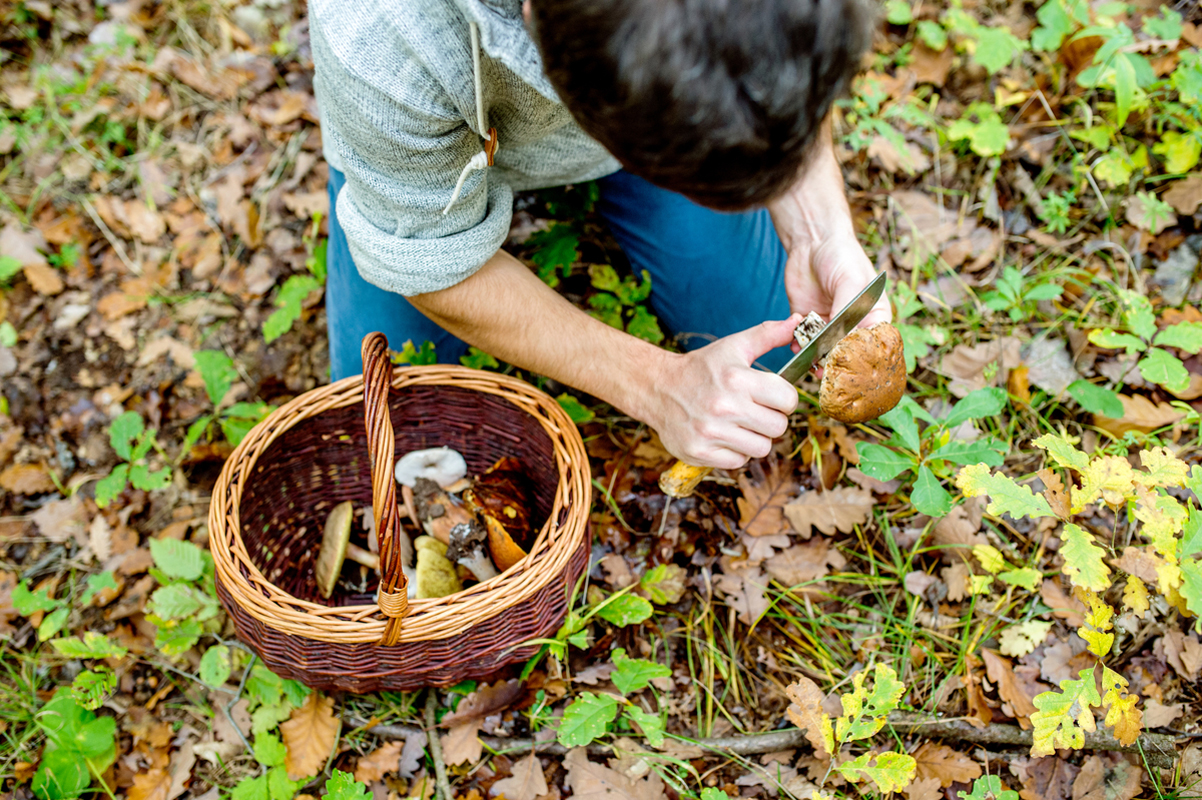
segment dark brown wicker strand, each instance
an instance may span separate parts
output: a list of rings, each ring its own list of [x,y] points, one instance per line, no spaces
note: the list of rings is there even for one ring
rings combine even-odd
[[[210,542],[217,568],[218,592],[240,635],[274,671],[317,688],[361,692],[448,684],[489,675],[502,665],[530,657],[536,648],[525,643],[553,632],[566,614],[570,593],[587,560],[587,523],[591,493],[588,462],[578,431],[553,399],[514,378],[451,366],[413,367],[393,370],[390,393],[385,345],[382,339],[371,347],[380,357],[368,380],[383,387],[377,402],[365,402],[363,378],[355,377],[302,395],[274,412],[251,432],[231,456],[214,491],[210,515]],[[313,571],[325,516],[336,503],[351,499],[359,509],[371,503],[380,539],[388,538],[388,508],[397,509],[392,472],[394,460],[407,451],[442,444],[462,452],[472,473],[477,475],[502,456],[515,456],[524,464],[535,490],[532,519],[539,532],[528,557],[496,578],[446,598],[411,601],[393,645],[381,643],[392,624],[375,602],[375,575],[352,587],[345,578],[328,601],[317,595]],[[405,535],[398,510],[391,536]],[[391,425],[393,448],[380,432]],[[369,456],[373,438],[383,444]]]

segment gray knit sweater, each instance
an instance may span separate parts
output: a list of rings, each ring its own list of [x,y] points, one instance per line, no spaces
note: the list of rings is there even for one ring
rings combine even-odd
[[[543,72],[540,56],[523,23],[519,0],[310,0],[310,25],[325,156],[331,165],[346,174],[347,181],[337,200],[336,211],[358,269],[367,281],[388,290],[411,296],[450,287],[471,275],[498,251],[509,230],[514,192],[594,179],[618,170],[619,163],[575,124]],[[494,166],[468,172],[458,199],[443,214],[465,165],[481,151],[488,126],[497,128],[499,144]],[[469,21],[479,26],[481,99],[487,129],[479,129]]]

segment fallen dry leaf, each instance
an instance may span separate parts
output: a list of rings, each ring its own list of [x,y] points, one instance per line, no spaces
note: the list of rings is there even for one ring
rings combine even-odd
[[[738,475],[738,485],[744,495],[736,500],[740,516],[739,525],[743,532],[750,536],[776,535],[784,532],[786,525],[782,508],[796,494],[797,486],[791,475],[792,469],[790,464],[777,460],[771,460],[765,473],[762,461],[752,461],[747,470]]]
[[[756,537],[744,534],[739,537],[745,548],[747,561],[750,565],[759,564],[768,559],[772,558],[778,550],[789,547],[792,542],[788,534],[765,535]]]
[[[981,766],[966,754],[957,751],[946,745],[925,741],[912,755],[916,763],[916,776],[918,780],[931,779],[938,781],[939,785],[945,788],[956,782],[969,783],[982,775]]]
[[[52,296],[60,294],[65,289],[65,285],[58,273],[53,267],[45,264],[28,264],[23,269],[23,273],[33,289],[40,294],[46,296]]]
[[[942,800],[944,794],[941,790],[941,782],[936,778],[916,778],[903,790],[909,800]]]
[[[1202,203],[1202,174],[1194,173],[1181,180],[1173,182],[1168,189],[1162,196],[1163,200],[1171,205],[1175,210],[1184,215],[1192,216]]]
[[[1129,763],[1120,755],[1116,754],[1107,756],[1093,755],[1085,760],[1077,777],[1073,783],[1072,800],[1131,800],[1139,794],[1143,775],[1142,769]]]
[[[808,542],[790,547],[774,555],[765,561],[764,567],[771,576],[783,585],[793,587],[802,584],[820,580],[828,574],[829,568],[842,569],[847,563],[845,557],[836,549],[831,547],[827,538],[815,537]]]
[[[725,597],[726,603],[737,611],[739,619],[750,626],[771,606],[771,601],[766,598],[765,593],[769,580],[758,565],[753,566],[744,561],[736,562],[729,556],[723,555],[719,561],[723,572],[714,576],[714,585]]]
[[[1119,398],[1124,406],[1124,415],[1118,419],[1113,419],[1094,414],[1093,421],[1096,426],[1120,438],[1129,431],[1148,433],[1160,428],[1174,424],[1184,417],[1185,413],[1164,402],[1155,403],[1143,395],[1130,395],[1120,394]]]
[[[133,234],[146,244],[154,244],[166,231],[166,224],[162,214],[151,208],[144,202],[132,199],[125,204],[126,217],[129,227]]]
[[[1184,714],[1184,704],[1180,703],[1165,705],[1153,698],[1145,701],[1142,711],[1142,718],[1145,727],[1150,729],[1154,728],[1167,727]]]
[[[1155,236],[1170,227],[1177,224],[1177,215],[1170,213],[1166,214],[1162,213],[1151,214],[1148,204],[1143,197],[1137,195],[1127,198],[1126,203],[1126,218],[1137,227],[1150,233]]]
[[[398,774],[402,777],[407,779],[413,777],[421,767],[428,741],[428,736],[423,730],[405,738],[404,746],[401,753]]]
[[[1004,704],[1003,711],[1009,710],[1008,716],[1017,719],[1024,728],[1030,725],[1029,717],[1037,710],[1032,701],[1034,695],[1028,695],[1024,687],[1015,676],[1012,665],[1008,659],[988,649],[982,649],[981,654],[990,680],[994,685]],[[1050,687],[1043,687],[1044,691]]]
[[[508,800],[533,800],[547,794],[548,789],[543,769],[535,753],[532,753],[525,758],[519,760],[512,765],[510,777],[496,782],[490,787],[489,792],[492,796],[502,795]]]
[[[280,724],[280,731],[286,750],[285,766],[291,780],[297,780],[318,774],[324,766],[336,742],[340,728],[340,721],[332,713],[333,699],[312,691],[301,707],[292,711],[290,719]]]
[[[819,687],[811,680],[803,676],[794,683],[786,687],[785,692],[792,704],[787,709],[787,716],[794,725],[806,732],[806,737],[818,755],[830,757],[822,732],[822,720],[824,712],[822,706],[825,696]]]
[[[1022,345],[1020,339],[1011,336],[976,345],[958,345],[941,359],[937,371],[951,379],[948,388],[957,397],[963,397],[972,391],[989,386],[1006,386],[1010,370],[1022,364],[1021,353]],[[999,367],[992,379],[987,381],[984,374],[987,366],[996,363]]]
[[[1019,757],[1010,759],[1010,769],[1021,782],[1020,797],[1024,800],[1070,800],[1072,784],[1079,771],[1078,767],[1056,756],[1037,758]]]
[[[946,80],[954,59],[954,49],[946,47],[940,51],[935,51],[920,43],[912,49],[910,61],[905,68],[913,73],[917,82],[922,83],[930,83],[937,87],[942,87]]]
[[[127,792],[127,800],[168,800],[168,793],[171,787],[172,779],[168,770],[160,768],[142,772],[134,776],[132,785]]]
[[[607,767],[588,760],[586,748],[579,747],[571,749],[562,762],[567,772],[565,783],[572,791],[575,800],[662,800],[664,793],[663,781],[655,771],[651,771],[643,778],[632,778]]]
[[[361,757],[356,764],[354,775],[355,780],[367,783],[383,780],[384,775],[398,771],[402,747],[402,741],[392,741]]]
[[[449,765],[465,763],[474,763],[481,758],[483,750],[483,744],[478,737],[481,722],[481,718],[473,718],[452,727],[440,740],[445,762]]]
[[[828,536],[837,532],[851,533],[857,525],[865,524],[870,518],[874,502],[872,494],[867,490],[848,487],[841,487],[823,492],[807,492],[783,507],[784,514],[794,529],[804,538],[809,538],[814,527]]]
[[[112,530],[103,514],[97,514],[93,519],[89,529],[89,544],[93,553],[98,561],[103,562],[107,561],[112,555]]]
[[[988,539],[980,532],[983,518],[984,504],[980,498],[971,498],[963,504],[953,508],[949,514],[935,522],[932,529],[932,543],[939,549],[945,561],[952,563],[966,560],[971,554],[971,548],[980,544],[988,544]]]
[[[462,699],[454,712],[444,716],[439,724],[445,727],[454,727],[464,722],[489,716],[509,706],[522,696],[524,689],[523,683],[515,678],[507,681],[499,681],[492,685],[485,684]]]
[[[49,492],[57,488],[44,467],[34,464],[15,464],[0,472],[0,487],[15,494],[29,495]]]
[[[1071,626],[1075,628],[1084,624],[1084,606],[1075,598],[1067,594],[1056,578],[1044,579],[1041,585],[1040,592],[1041,598],[1046,605],[1053,609],[1053,616],[1064,620]]]

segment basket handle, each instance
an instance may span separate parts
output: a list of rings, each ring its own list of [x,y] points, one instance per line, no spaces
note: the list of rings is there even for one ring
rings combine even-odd
[[[365,416],[368,450],[371,463],[373,514],[379,548],[380,576],[378,603],[381,611],[388,619],[379,644],[388,646],[395,645],[399,639],[402,621],[408,610],[408,581],[402,569],[398,537],[406,534],[401,530],[394,475],[395,436],[390,417],[388,400],[393,369],[388,354],[388,344],[384,333],[372,332],[365,337],[362,344]]]

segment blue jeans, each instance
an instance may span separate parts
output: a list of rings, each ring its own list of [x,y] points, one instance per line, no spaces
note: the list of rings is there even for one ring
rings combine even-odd
[[[599,210],[636,272],[646,269],[652,278],[651,307],[668,333],[677,335],[686,351],[767,320],[785,319],[791,314],[783,280],[786,255],[766,209],[731,214],[713,211],[624,171],[600,179]],[[368,332],[382,331],[396,350],[408,339],[419,347],[426,340],[433,342],[440,362],[456,364],[468,345],[430,321],[402,296],[374,286],[359,276],[335,212],[336,198],[346,179],[340,172],[331,168],[329,182],[330,205],[326,300],[332,380],[361,373],[360,341]],[[758,363],[773,371],[783,365],[791,353],[785,346],[766,354]]]

